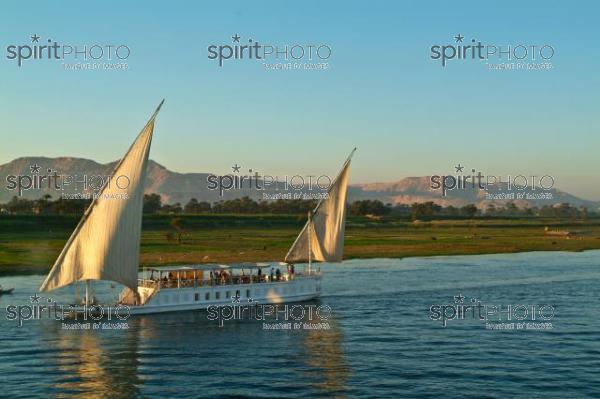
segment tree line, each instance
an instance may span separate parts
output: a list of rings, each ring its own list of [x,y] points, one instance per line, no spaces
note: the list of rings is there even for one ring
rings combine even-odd
[[[590,215],[598,216],[598,214],[590,211],[585,207],[576,207],[572,206],[568,203],[564,203],[553,205],[545,205],[541,207],[527,207],[519,208],[516,204],[509,202],[503,205],[488,204],[486,208],[482,209],[470,204],[461,207],[449,206],[443,207],[433,202],[426,202],[422,203],[415,203],[410,206],[404,205],[396,207],[396,210],[410,216],[414,220],[423,220],[445,218],[451,219],[456,218],[472,218],[477,217],[496,218],[514,218],[541,217],[567,219],[587,219]]]
[[[501,206],[490,204],[483,210],[471,204],[460,207],[450,206],[442,206],[430,201],[408,205],[399,205],[385,204],[378,200],[358,200],[348,205],[348,213],[357,216],[369,216],[378,218],[389,215],[405,219],[424,220],[443,218],[506,217],[542,217],[584,219],[591,215],[598,215],[583,207],[574,207],[567,203],[537,207],[520,208],[511,202]],[[316,207],[317,201],[300,199],[294,200],[257,201],[247,197],[210,203],[192,198],[184,206],[180,203],[164,204],[159,194],[145,194],[143,202],[143,213],[148,214],[165,214],[169,215],[186,214],[305,214]],[[59,198],[55,200],[48,194],[36,200],[14,197],[8,202],[0,206],[0,214],[52,214],[57,215],[82,214],[92,201],[88,199],[69,199]]]

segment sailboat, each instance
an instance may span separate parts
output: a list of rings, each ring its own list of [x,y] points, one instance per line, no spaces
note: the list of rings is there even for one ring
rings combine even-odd
[[[84,313],[94,309],[128,306],[130,314],[143,314],[202,309],[237,302],[279,303],[305,301],[319,296],[321,291],[321,268],[314,269],[313,262],[341,262],[343,255],[347,189],[352,152],[324,197],[308,215],[308,220],[282,262],[242,263],[229,265],[206,264],[153,268],[147,268],[139,275],[139,256],[145,176],[156,117],[164,101],[163,100],[113,171],[112,176],[125,176],[129,183],[125,189],[116,184],[106,185],[97,193],[39,289],[43,292],[83,282],[85,286],[85,296],[82,302],[70,305],[70,312]],[[122,284],[124,288],[115,303],[103,305],[97,303],[92,293],[92,282],[100,280],[110,281]],[[304,266],[302,271],[296,271],[296,264]]]

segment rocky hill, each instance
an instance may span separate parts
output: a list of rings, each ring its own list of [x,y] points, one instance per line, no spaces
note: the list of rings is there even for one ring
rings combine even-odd
[[[356,184],[349,188],[349,200],[378,199],[385,203],[400,204],[411,204],[415,202],[433,201],[441,205],[462,206],[468,204],[474,204],[484,209],[490,201],[498,205],[509,200],[486,200],[486,192],[482,190],[450,190],[447,196],[443,196],[441,190],[432,190],[429,177],[408,177],[395,182]],[[240,189],[224,191],[222,197],[217,190],[209,190],[207,180],[210,173],[180,173],[172,171],[153,161],[149,161],[148,171],[146,179],[146,192],[160,194],[164,203],[186,203],[192,198],[202,201],[212,202],[248,196],[256,200],[264,199],[266,194],[272,196],[278,193],[285,193],[282,183],[275,184],[268,190],[258,190],[245,187]],[[85,176],[90,180],[97,177],[110,175],[116,162],[101,164],[89,159],[67,157],[52,158],[40,157],[22,157],[0,166],[0,203],[7,202],[17,193],[9,182],[14,181],[20,176],[49,175],[48,169],[61,175],[73,176],[73,180],[83,181]],[[513,201],[519,206],[539,206],[567,202],[574,206],[583,206],[593,209],[599,209],[600,202],[588,201],[557,189],[548,190],[552,199],[517,199]],[[75,193],[83,191],[83,183],[70,183],[62,192],[49,187],[46,180],[40,189],[23,190],[22,197],[29,199],[36,199],[47,193],[56,199],[63,193]],[[497,186],[490,189],[489,192],[502,192],[506,187]],[[37,173],[33,173],[32,167],[39,166]],[[535,194],[541,191],[525,191],[529,194]],[[28,181],[25,177],[24,184]]]

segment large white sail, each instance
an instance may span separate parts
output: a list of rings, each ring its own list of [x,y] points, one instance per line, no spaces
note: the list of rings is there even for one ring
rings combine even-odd
[[[162,102],[113,172],[111,182],[102,189],[86,211],[39,290],[48,291],[82,280],[111,280],[122,284],[136,291],[137,285],[144,187],[146,169],[153,132],[155,118],[162,104]]]
[[[287,263],[310,261],[341,262],[343,257],[346,205],[347,189],[351,158],[355,150],[354,149],[348,158],[339,174],[330,187],[327,197],[318,203],[307,222],[285,257]]]

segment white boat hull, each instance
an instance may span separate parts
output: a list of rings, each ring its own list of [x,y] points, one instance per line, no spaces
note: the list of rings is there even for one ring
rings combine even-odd
[[[129,314],[133,315],[150,314],[181,311],[206,310],[210,306],[257,304],[275,304],[307,301],[319,297],[321,290],[321,275],[315,275],[298,277],[287,281],[281,281],[239,284],[213,285],[193,287],[169,288],[156,289],[143,305],[129,305]],[[75,313],[84,313],[87,309],[83,306],[70,310]],[[114,311],[116,305],[102,307],[105,313]],[[92,305],[87,311],[91,313],[97,313]],[[119,313],[124,313],[122,308]]]

